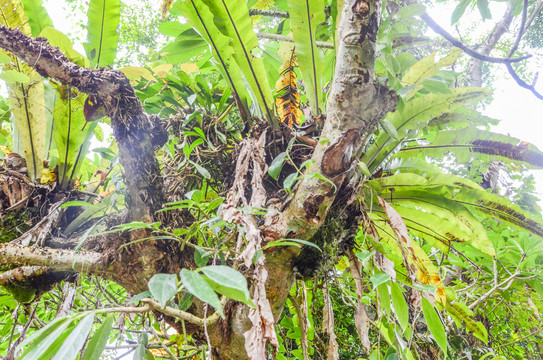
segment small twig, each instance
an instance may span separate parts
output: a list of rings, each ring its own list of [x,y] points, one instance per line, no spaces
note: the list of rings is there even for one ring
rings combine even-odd
[[[521,20],[520,27],[516,38],[507,56],[509,59],[517,49],[521,39],[526,29],[526,21],[528,6],[528,0],[524,0],[523,2],[523,6]]]
[[[211,360],[211,354],[212,348],[210,338],[208,332],[207,326],[207,322],[205,321],[207,317],[207,311],[209,306],[210,305],[206,304],[204,306],[204,321],[203,323],[204,333],[206,340],[208,348],[209,357]]]
[[[208,326],[212,325],[217,322],[220,316],[217,311],[209,317],[205,319],[196,316],[186,312],[168,306],[164,307],[159,303],[149,298],[147,298],[140,300],[144,303],[148,305],[153,309],[165,315],[189,322],[200,327],[203,327],[205,323]],[[224,306],[228,298],[223,297],[221,301],[221,306]]]
[[[535,88],[535,81],[533,81],[531,85],[527,83],[520,78],[512,67],[511,64],[507,63],[506,66],[508,71],[512,78],[516,81],[519,86],[529,90],[539,99],[543,100],[543,94],[539,93]],[[534,79],[535,80],[537,79],[537,75]]]
[[[515,279],[520,273],[518,270],[516,272],[512,274],[512,275],[502,282],[492,287],[488,292],[484,294],[476,300],[471,304],[469,305],[469,309],[472,310],[477,306],[484,301],[503,286],[505,285],[505,289],[507,289],[512,283]]]
[[[538,333],[542,331],[543,329],[537,329],[531,333],[520,338],[514,341],[504,344],[495,346],[496,349],[499,348],[505,347],[516,343],[521,341]]]
[[[172,352],[169,348],[160,338],[160,337],[152,326],[149,326],[149,329],[153,334],[158,341],[161,348],[165,350],[172,360],[177,360],[177,358]],[[148,345],[147,348],[149,348]]]
[[[307,326],[305,317],[300,306],[297,301],[293,296],[289,294],[288,297],[294,307],[296,313],[298,317],[298,326],[300,330],[300,342],[302,350],[302,356],[304,360],[308,359],[308,351],[307,334],[306,330]]]

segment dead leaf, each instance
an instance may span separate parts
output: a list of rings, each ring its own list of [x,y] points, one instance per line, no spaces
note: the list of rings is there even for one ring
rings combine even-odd
[[[300,108],[300,96],[297,87],[297,76],[294,69],[297,65],[296,58],[294,54],[294,49],[292,49],[290,57],[284,62],[279,70],[280,76],[275,85],[276,93],[279,95],[276,99],[276,103],[277,109],[281,122],[286,122],[288,126],[292,127],[294,123],[301,124],[303,114]]]
[[[393,207],[380,197],[378,197],[379,203],[384,210],[389,219],[390,225],[394,232],[398,241],[398,245],[402,253],[407,271],[407,276],[414,284],[418,280],[423,284],[436,286],[436,300],[443,305],[446,304],[446,296],[444,286],[435,266],[424,251],[417,245],[413,245],[411,241],[405,224],[401,216]]]
[[[334,331],[334,317],[333,308],[331,300],[328,289],[327,283],[324,283],[323,290],[324,300],[323,317],[323,321],[322,328],[325,333],[329,334],[328,355],[328,360],[339,360],[339,352],[338,354],[339,347],[337,341],[337,337]]]
[[[173,5],[173,0],[163,0],[162,3],[160,11],[162,16],[162,20],[164,20],[166,17],[169,11]]]
[[[363,347],[367,354],[369,354],[371,345],[369,338],[369,319],[363,305],[359,302],[356,309],[354,315],[355,319],[355,326],[360,340]]]
[[[47,168],[43,168],[41,173],[40,182],[42,184],[48,184],[53,182],[56,181],[57,177],[55,172],[52,170]]]
[[[239,210],[237,206],[264,207],[266,200],[266,193],[262,182],[267,170],[264,147],[266,138],[265,130],[258,139],[248,138],[242,141],[239,146],[239,151],[233,185],[229,191],[223,207],[223,220],[240,225],[244,228],[244,237],[239,233],[236,249],[239,254],[244,240],[248,243],[239,258],[249,267],[253,264],[254,255],[261,249],[262,241],[262,235],[256,224],[255,219],[246,212]],[[252,282],[254,289],[252,297],[255,308],[250,308],[248,316],[252,324],[251,328],[244,333],[246,351],[249,359],[266,359],[266,342],[276,347],[279,345],[275,331],[275,323],[271,306],[267,298],[265,287],[268,273],[265,267],[265,256],[261,255],[254,265],[254,271],[252,277]],[[248,201],[245,195],[245,188],[248,183],[249,169],[252,169],[250,184],[252,190],[251,199]]]
[[[396,272],[394,266],[394,262],[389,259],[377,251],[374,255],[374,263],[378,269],[382,271],[391,276],[392,279],[396,279]]]

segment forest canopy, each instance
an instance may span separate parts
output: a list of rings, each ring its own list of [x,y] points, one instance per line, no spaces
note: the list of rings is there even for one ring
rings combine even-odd
[[[535,69],[541,64],[542,0],[383,1],[367,0],[167,0],[156,6],[140,0],[79,1],[0,0],[0,319],[0,354],[5,359],[357,359],[380,360],[473,359],[539,359],[543,357],[543,222],[531,170],[543,169],[543,153],[533,144],[492,130],[499,120],[486,116],[499,71],[515,81],[521,94],[543,101]],[[69,33],[58,30],[56,5],[73,14]],[[440,5],[452,9],[446,24],[433,18],[427,11]]]

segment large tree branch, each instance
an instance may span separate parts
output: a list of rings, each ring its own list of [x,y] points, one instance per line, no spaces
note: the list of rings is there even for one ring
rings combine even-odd
[[[81,251],[77,253],[71,250],[65,250],[35,247],[22,246],[11,243],[0,244],[0,264],[9,264],[13,266],[32,266],[47,267],[53,270],[60,271],[73,271],[83,273],[92,273],[96,274],[103,273],[112,270],[107,268],[103,255],[99,253],[87,251]],[[31,268],[34,272],[37,268]]]
[[[468,55],[482,61],[493,63],[498,63],[505,64],[518,62],[522,61],[531,57],[531,55],[528,55],[515,58],[502,58],[492,57],[481,53],[472,49],[463,43],[462,41],[458,40],[438,24],[426,13],[425,13],[420,16],[423,20],[425,20],[429,27],[433,30],[438,34],[442,36],[447,40],[453,45],[459,48]]]
[[[512,13],[513,7],[509,4],[505,13],[501,20],[496,25],[477,50],[481,55],[489,55],[492,50],[493,50],[500,39],[510,27],[513,17]],[[468,63],[467,70],[469,78],[468,82],[470,86],[482,86],[482,65],[483,61],[473,56]]]
[[[57,48],[50,46],[44,38],[32,39],[18,30],[0,25],[0,48],[7,50],[37,70],[40,75],[53,78],[65,85],[72,86],[83,92],[93,96],[99,104],[105,108],[106,115],[110,117],[114,135],[119,147],[119,157],[124,170],[124,176],[128,191],[128,201],[130,212],[130,220],[153,221],[155,212],[161,208],[165,200],[159,165],[154,155],[155,147],[163,144],[167,138],[165,131],[161,126],[157,117],[149,116],[145,113],[128,80],[121,72],[104,68],[93,70],[81,67],[73,63]]]

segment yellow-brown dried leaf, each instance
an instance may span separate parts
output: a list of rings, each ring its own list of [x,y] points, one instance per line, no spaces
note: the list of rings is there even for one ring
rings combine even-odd
[[[294,123],[298,124],[302,124],[302,112],[300,109],[300,97],[297,88],[297,76],[293,68],[297,65],[295,56],[293,55],[283,63],[279,70],[280,76],[275,85],[276,90],[279,95],[276,99],[276,106],[281,122],[286,122],[288,126],[292,127]]]

